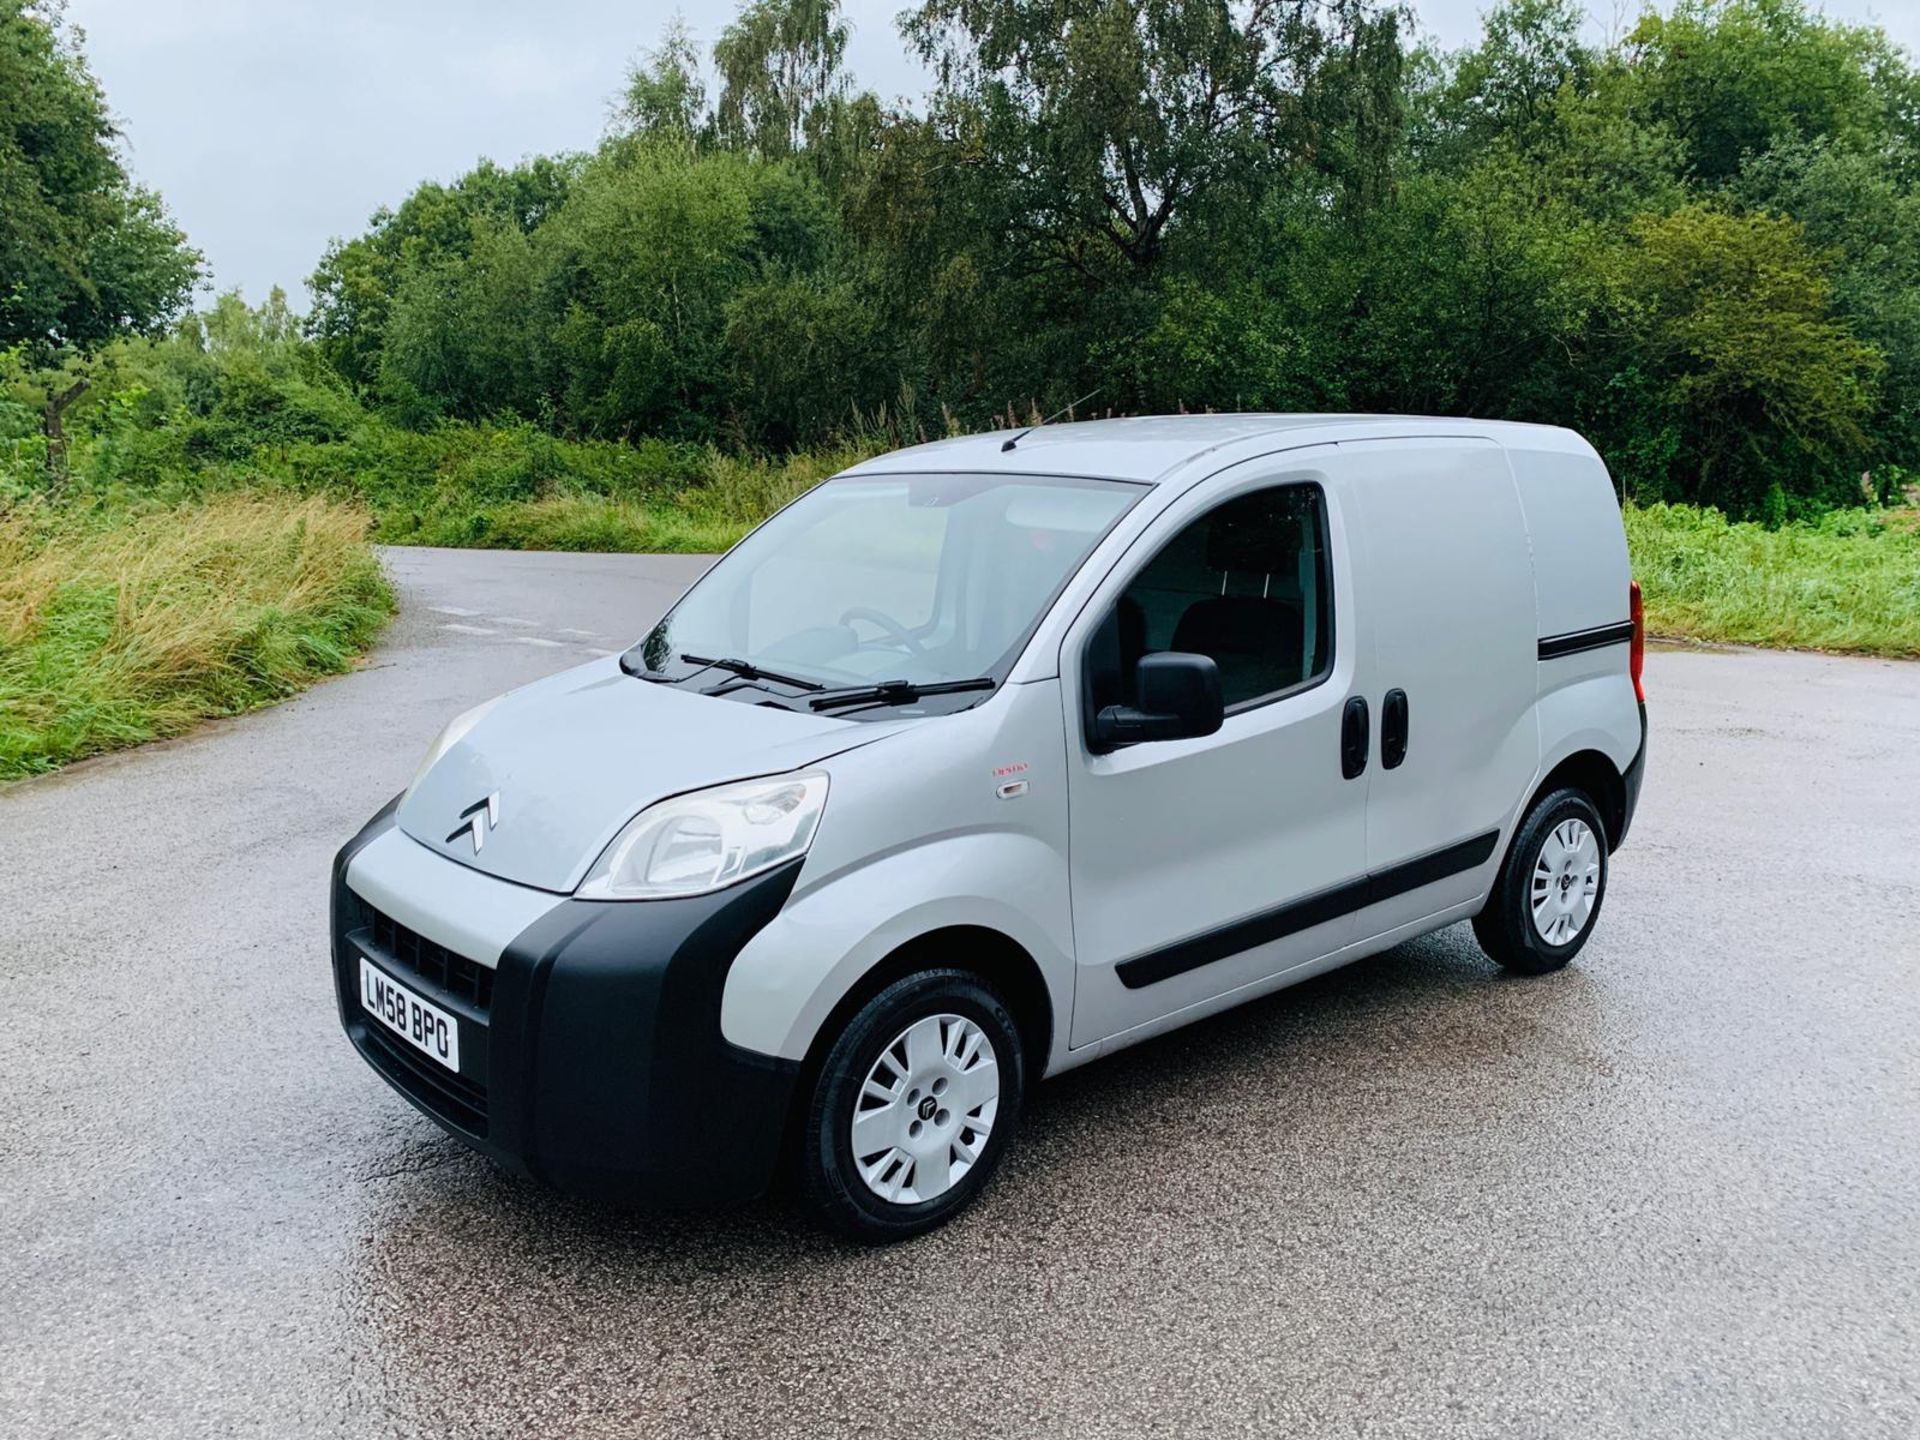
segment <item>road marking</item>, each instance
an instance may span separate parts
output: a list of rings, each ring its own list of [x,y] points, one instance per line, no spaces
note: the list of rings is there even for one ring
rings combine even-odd
[[[468,617],[479,613],[473,610],[460,607],[446,606],[431,606],[430,609],[437,613],[459,617]]]
[[[564,648],[563,643],[558,641],[538,637],[526,636],[514,636],[509,638],[512,642],[533,646],[548,648]]]
[[[509,616],[487,616],[486,618],[499,625],[521,628],[539,628],[540,622],[519,617]]]
[[[558,633],[588,639],[601,638],[600,632],[568,627],[559,627]]]
[[[442,624],[440,628],[444,630],[465,634],[479,636],[491,636],[498,635],[498,631],[493,629],[465,624],[448,622]]]

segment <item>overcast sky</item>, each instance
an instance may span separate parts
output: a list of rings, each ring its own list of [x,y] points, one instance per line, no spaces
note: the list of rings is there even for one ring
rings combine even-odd
[[[359,233],[376,206],[396,203],[423,179],[451,180],[483,156],[510,163],[526,155],[591,147],[605,130],[609,104],[633,55],[653,43],[676,8],[686,13],[704,49],[735,7],[664,0],[90,0],[69,0],[68,17],[86,31],[86,52],[123,127],[134,174],[161,194],[209,262],[218,288],[240,287],[257,302],[277,283],[304,309],[303,283],[330,237]],[[923,93],[925,75],[905,53],[892,21],[906,0],[846,0],[853,35],[848,58],[857,81],[889,98]],[[1826,0],[1829,14],[1882,22],[1909,51],[1920,50],[1920,5],[1913,0]],[[1485,0],[1417,0],[1423,27],[1450,46],[1474,39]],[[1638,8],[1592,0],[1596,36]]]

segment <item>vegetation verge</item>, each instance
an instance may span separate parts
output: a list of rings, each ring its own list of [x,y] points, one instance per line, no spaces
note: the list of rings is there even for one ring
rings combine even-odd
[[[1667,638],[1920,658],[1920,510],[1862,506],[1775,525],[1731,521],[1712,507],[1628,503],[1623,513],[1636,576],[1642,583],[1651,633]],[[464,427],[442,425],[443,479],[437,484],[408,486],[361,476],[356,488],[376,509],[379,539],[393,543],[524,549],[715,553],[725,550],[762,518],[835,471],[884,446],[873,438],[829,452],[802,453],[779,461],[735,457],[701,446],[679,451],[682,473],[624,485],[604,483],[590,459],[596,445],[539,438],[538,446],[553,458],[534,492],[491,484],[448,438]],[[517,427],[482,427],[496,442],[481,449],[497,458],[535,440]],[[312,483],[312,475],[283,474],[279,483]],[[532,465],[499,466],[523,478]]]
[[[1625,519],[1634,568],[1645,593],[1649,631],[1657,636],[1786,648],[1805,648],[1920,659],[1920,512],[1858,509],[1831,512],[1819,520],[1767,528],[1757,523],[1731,523],[1717,511],[1686,506],[1627,507]]]
[[[0,512],[0,781],[30,775],[81,757],[184,731],[202,719],[245,711],[281,699],[324,676],[347,670],[392,612],[394,600],[369,543],[370,520],[361,508],[323,497],[237,493],[168,509],[128,510],[27,505]]]

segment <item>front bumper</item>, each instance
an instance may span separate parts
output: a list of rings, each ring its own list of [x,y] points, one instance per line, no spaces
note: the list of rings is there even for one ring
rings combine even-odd
[[[354,856],[394,827],[391,802],[335,858],[332,892],[332,949],[339,1014],[349,1039],[371,1067],[440,1127],[508,1168],[572,1192],[621,1201],[719,1204],[765,1191],[778,1165],[798,1068],[793,1062],[733,1048],[720,1035],[720,1006],[727,970],[745,943],[777,914],[793,887],[800,861],[712,895],[646,903],[557,900],[506,945],[491,968],[448,950],[379,911],[347,883]],[[459,1020],[461,1069],[456,1075],[407,1045],[366,1015],[358,999],[361,955]]]

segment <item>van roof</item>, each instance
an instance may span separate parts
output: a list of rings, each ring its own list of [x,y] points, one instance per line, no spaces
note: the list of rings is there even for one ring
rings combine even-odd
[[[1231,449],[1246,453],[1220,456],[1222,464],[1279,448],[1362,439],[1476,436],[1519,448],[1593,454],[1587,443],[1571,430],[1550,426],[1458,418],[1388,415],[1283,413],[1235,413],[1129,417],[1054,424],[1027,430],[999,430],[935,441],[892,451],[851,468],[850,474],[950,471],[1072,475],[1157,483],[1209,452]],[[1018,441],[1012,451],[1004,448],[1010,437]]]

